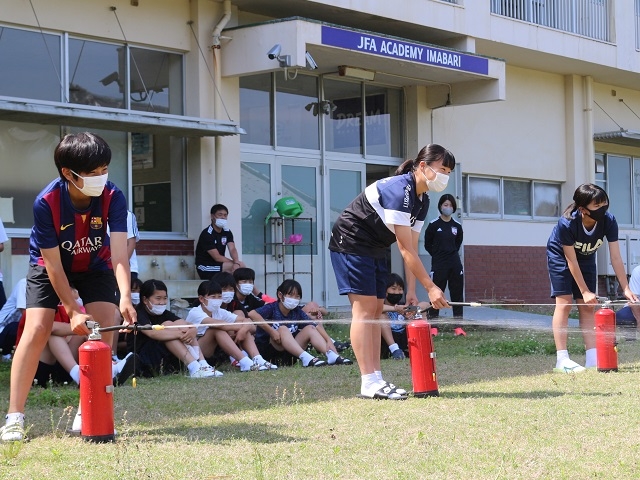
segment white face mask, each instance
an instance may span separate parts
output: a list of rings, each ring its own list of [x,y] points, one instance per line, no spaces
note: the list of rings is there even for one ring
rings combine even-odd
[[[300,301],[299,299],[284,296],[283,301],[283,305],[286,309],[290,310],[294,309],[299,305]]]
[[[232,302],[234,298],[234,292],[222,292],[222,303],[226,303],[225,304]]]
[[[215,221],[215,225],[219,228],[226,230],[227,230],[227,226],[228,224],[227,219],[217,218]]]
[[[451,207],[442,207],[441,211],[444,216],[451,216],[453,213],[453,208]]]
[[[83,188],[79,188],[74,182],[71,182],[80,192],[87,196],[93,197],[97,197],[101,195],[108,179],[108,173],[103,175],[95,176],[91,176],[83,177],[78,174],[72,170],[69,170],[83,180],[84,184]]]
[[[140,293],[138,292],[132,292],[131,295],[132,304],[135,305],[139,304],[140,302]]]
[[[161,315],[165,312],[167,305],[165,304],[153,304],[149,303],[150,312],[154,315]]]
[[[252,293],[254,286],[253,284],[240,284],[239,287],[238,286],[240,292],[244,295],[248,295]]]
[[[422,172],[423,175],[427,184],[428,190],[435,192],[440,192],[444,190],[447,186],[449,180],[449,176],[441,172],[437,172],[430,167],[427,167],[435,173],[436,177],[434,180],[429,180],[424,172]]]
[[[208,298],[206,307],[208,311],[213,312],[217,310],[222,306],[223,301],[220,297],[219,299],[209,299]]]

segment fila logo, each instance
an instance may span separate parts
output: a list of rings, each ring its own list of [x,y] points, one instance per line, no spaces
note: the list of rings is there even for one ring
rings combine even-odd
[[[60,231],[64,231],[65,230],[69,227],[75,224],[71,223],[70,224],[62,225],[60,227]]]

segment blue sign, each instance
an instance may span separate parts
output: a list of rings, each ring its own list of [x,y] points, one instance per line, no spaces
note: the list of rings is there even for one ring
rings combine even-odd
[[[387,38],[357,31],[347,30],[322,25],[322,44],[382,56],[417,62],[423,64],[449,68],[462,71],[486,75],[488,74],[488,58],[446,50],[423,44],[413,43],[397,39]]]

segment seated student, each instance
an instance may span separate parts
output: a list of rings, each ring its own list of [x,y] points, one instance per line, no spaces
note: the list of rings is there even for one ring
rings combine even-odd
[[[382,340],[388,347],[388,354],[383,347],[381,350],[381,358],[389,358],[389,352],[392,358],[400,360],[408,357],[408,345],[405,318],[411,318],[415,315],[406,311],[406,305],[400,303],[404,294],[404,280],[398,275],[394,273],[389,275],[386,286],[386,295],[383,305],[383,311],[381,327],[381,334]],[[420,302],[418,305],[421,310],[426,310],[429,306],[429,302]]]
[[[216,280],[207,280],[200,284],[198,290],[199,305],[192,308],[187,317],[186,321],[192,324],[204,325],[198,329],[198,342],[204,358],[212,358],[217,346],[227,354],[239,359],[239,365],[242,372],[257,370],[261,371],[278,368],[265,360],[260,354],[255,344],[254,335],[256,328],[245,316],[241,311],[239,315],[222,308],[222,288]],[[217,278],[226,274],[222,272]]]
[[[341,357],[335,351],[327,349],[327,343],[317,330],[315,325],[299,305],[302,294],[302,287],[298,282],[292,279],[286,279],[277,289],[277,302],[269,303],[248,313],[250,318],[258,324],[259,328],[256,334],[256,343],[263,356],[273,363],[277,361],[288,363],[298,357],[302,362],[303,367],[317,367],[326,365],[326,362],[309,354],[306,349],[310,343],[319,352],[326,355],[328,363],[334,365]],[[265,320],[276,322],[268,325]]]
[[[121,360],[117,354],[121,353],[126,355],[127,351],[127,335],[130,334],[126,331],[122,331],[114,334],[112,350],[112,359],[117,362]],[[143,283],[137,276],[131,279],[131,287],[130,287],[132,303],[134,307],[140,303],[140,289]],[[115,316],[116,320],[116,325],[121,324],[123,320],[120,312],[116,310]]]
[[[616,313],[616,324],[619,326],[637,326],[640,322],[640,304],[627,304]],[[640,296],[640,266],[636,266],[632,272],[629,281],[629,288],[636,296]]]
[[[129,335],[127,339],[129,351],[133,351],[135,342],[135,349],[140,359],[142,374],[146,376],[155,376],[161,372],[170,373],[180,370],[180,361],[187,366],[189,378],[205,378],[223,375],[209,365],[199,351],[199,347],[196,337],[196,329],[191,327],[185,320],[181,319],[167,309],[168,298],[166,285],[161,281],[152,279],[144,282],[140,292],[141,301],[136,307],[138,325],[163,325],[167,326],[184,325],[186,328],[175,328],[160,330],[142,330],[136,335]],[[192,347],[197,347],[197,353]]]
[[[320,306],[314,301],[310,301],[301,308],[312,320],[316,320],[317,322],[316,328],[326,342],[327,349],[336,352],[340,352],[338,345],[328,334],[325,329],[322,322],[324,315],[328,315],[328,310]],[[340,355],[335,364],[349,365],[353,364],[353,361]]]
[[[13,348],[17,343],[17,336],[18,326],[21,318],[24,314],[26,307],[26,278],[22,278],[17,282],[5,304],[0,310],[0,353],[5,360],[10,360]]]

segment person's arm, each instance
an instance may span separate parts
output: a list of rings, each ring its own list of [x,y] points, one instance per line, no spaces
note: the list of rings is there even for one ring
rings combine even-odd
[[[75,334],[82,335],[88,335],[90,332],[85,323],[94,318],[90,315],[86,314],[81,311],[79,306],[74,297],[67,277],[62,265],[59,247],[52,248],[41,248],[41,253],[50,282],[70,318],[71,329]]]
[[[69,336],[74,334],[69,323],[58,321],[54,321],[52,328],[51,335],[63,337]]]
[[[240,265],[239,256],[234,242],[229,242],[231,243],[227,243],[227,246],[231,259],[234,263],[235,264]]]
[[[424,242],[425,249],[429,254],[429,255],[433,257],[434,235],[435,230],[432,225],[434,224],[430,223],[429,223],[425,231],[425,244]]]
[[[229,261],[231,260],[218,252],[217,248],[213,248],[209,250],[208,249],[208,254],[212,257],[215,262],[220,263],[224,263]]]
[[[461,246],[463,242],[463,230],[461,224],[458,224],[457,230],[458,228],[458,233],[456,237],[456,248],[459,252]]]
[[[406,300],[408,305],[414,305],[418,303],[415,287],[416,285],[416,279],[423,285],[428,294],[431,304],[435,309],[448,308],[449,306],[442,290],[433,283],[417,253],[419,238],[419,232],[412,231],[411,227],[402,225],[395,225],[395,232],[399,249],[405,264],[405,274],[407,282]]]
[[[621,288],[625,296],[630,301],[635,302],[639,301],[637,297],[631,290],[628,283],[626,273],[620,252],[619,241],[609,242],[609,250],[611,263]]]
[[[136,322],[137,314],[132,304],[130,282],[131,278],[129,262],[129,258],[127,250],[127,232],[111,232],[110,237],[111,259],[114,272],[120,293],[120,310],[123,320],[123,325],[128,325]]]
[[[573,245],[563,245],[563,250],[567,263],[569,269],[583,297],[584,303],[592,305],[596,305],[598,302],[596,295],[588,289],[578,263],[575,251]]]
[[[253,310],[248,313],[249,317],[254,323],[258,327],[262,328],[270,337],[273,342],[279,343],[281,342],[280,333],[279,331],[273,328],[271,324],[266,323],[264,318],[255,310]]]

